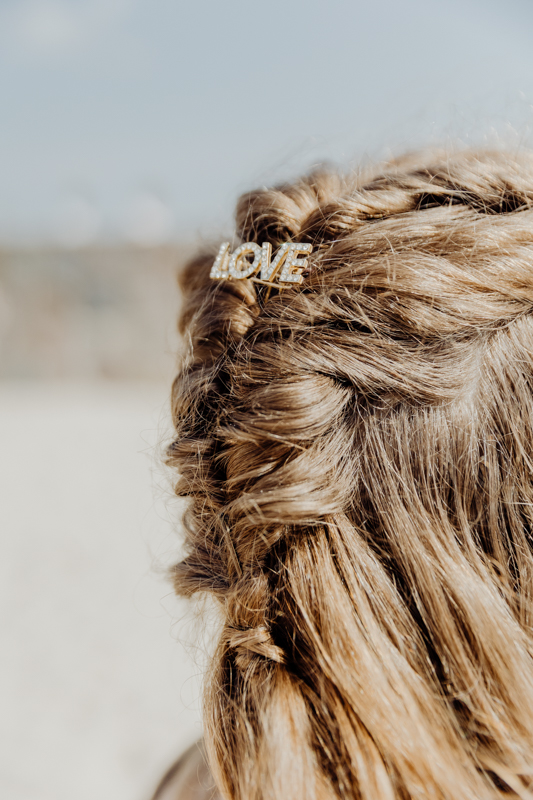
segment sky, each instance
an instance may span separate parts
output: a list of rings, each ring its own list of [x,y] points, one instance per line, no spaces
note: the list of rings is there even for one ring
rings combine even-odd
[[[253,187],[289,178],[325,160],[347,166],[361,159],[377,158],[433,143],[533,145],[533,3],[527,0],[393,0],[271,0],[267,2],[224,0],[0,0],[0,243],[57,243],[74,247],[98,241],[130,241],[146,245],[173,239],[214,238],[231,231],[233,210],[238,194]]]

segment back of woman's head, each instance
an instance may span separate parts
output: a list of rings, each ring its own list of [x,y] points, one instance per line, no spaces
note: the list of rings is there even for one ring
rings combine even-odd
[[[312,243],[308,274],[301,285],[279,291],[245,280],[209,280],[214,253],[198,257],[184,271],[185,308],[181,323],[188,350],[172,390],[176,435],[168,460],[180,472],[176,493],[190,497],[185,519],[187,556],[175,569],[175,586],[180,594],[209,593],[219,600],[225,619],[205,694],[206,737],[212,765],[223,793],[234,800],[401,800],[471,800],[528,796],[533,776],[533,431],[533,156],[498,152],[406,157],[375,172],[344,177],[320,171],[290,185],[244,195],[236,209],[239,239],[278,246],[287,241]]]

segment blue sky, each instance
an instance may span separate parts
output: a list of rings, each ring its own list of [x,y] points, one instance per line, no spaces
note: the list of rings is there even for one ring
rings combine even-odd
[[[58,241],[74,245],[101,239],[127,239],[147,243],[182,237],[215,236],[230,228],[235,199],[242,190],[292,175],[324,159],[347,164],[362,157],[376,157],[430,143],[459,139],[466,144],[502,140],[517,144],[532,144],[533,102],[533,4],[527,0],[373,0],[273,0],[266,2],[183,0],[0,0],[0,242]]]

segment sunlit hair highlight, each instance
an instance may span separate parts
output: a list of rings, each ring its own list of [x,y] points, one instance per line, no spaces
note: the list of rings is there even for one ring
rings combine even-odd
[[[209,281],[215,249],[192,260],[181,276],[185,297],[181,324],[187,350],[173,387],[172,408],[176,434],[167,459],[179,474],[175,492],[189,498],[184,521],[187,555],[173,572],[179,594],[208,593],[218,599],[225,620],[208,680],[205,702],[206,742],[215,776],[225,797],[235,800],[428,800],[491,800],[504,797],[533,798],[533,664],[532,660],[533,586],[533,159],[528,153],[470,152],[455,154],[414,155],[353,176],[319,171],[294,183],[245,195],[237,206],[239,239],[278,246],[288,240],[314,244],[304,285],[269,294],[249,281]]]

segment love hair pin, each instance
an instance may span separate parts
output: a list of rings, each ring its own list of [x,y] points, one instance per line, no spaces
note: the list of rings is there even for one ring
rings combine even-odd
[[[281,245],[273,259],[271,243],[265,243],[261,246],[254,242],[250,242],[240,245],[230,256],[230,243],[226,242],[221,245],[210,273],[210,278],[216,280],[239,280],[248,279],[257,283],[277,288],[285,288],[302,283],[304,279],[303,272],[307,269],[308,255],[313,251],[313,245],[306,243],[294,243],[288,242]],[[254,255],[251,262],[248,257]]]

